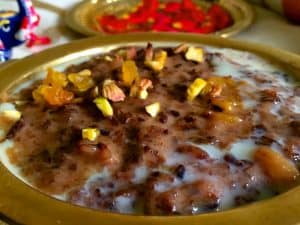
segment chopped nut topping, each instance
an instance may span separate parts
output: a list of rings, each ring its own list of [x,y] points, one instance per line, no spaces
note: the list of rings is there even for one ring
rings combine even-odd
[[[187,97],[189,101],[191,101],[197,97],[201,92],[203,90],[207,83],[206,81],[200,78],[196,78],[198,79],[195,79],[193,83],[188,87],[187,92]]]
[[[174,49],[174,53],[177,54],[181,53],[182,52],[186,52],[187,48],[188,50],[188,45],[184,43],[185,44],[182,44],[178,46]]]
[[[148,105],[145,107],[146,112],[152,117],[156,117],[160,110],[160,104],[159,102],[155,102],[155,103]]]
[[[145,65],[157,72],[161,71],[163,68],[165,64],[167,57],[167,52],[165,51],[160,51],[156,53],[155,52],[154,59],[155,60],[147,60],[145,61]]]
[[[131,86],[132,84],[139,76],[137,67],[134,61],[130,60],[126,60],[122,65],[122,79],[125,85],[127,86]]]
[[[200,63],[204,61],[204,56],[203,49],[201,48],[191,47],[190,46],[185,54],[185,58],[188,60],[195,61]]]
[[[148,93],[147,89],[152,88],[153,88],[152,81],[149,79],[144,78],[140,80],[135,82],[135,84],[131,87],[130,92],[130,96],[133,97],[139,97],[141,99],[146,99],[148,97]]]
[[[105,80],[103,84],[102,95],[106,98],[114,102],[124,101],[125,97],[126,97],[122,89],[121,89],[116,85],[115,81],[108,79],[106,80]]]
[[[100,133],[98,129],[94,128],[84,128],[86,129],[82,129],[82,136],[83,138],[91,141],[95,141],[97,137],[98,137]]]
[[[103,97],[99,97],[95,99],[94,102],[99,110],[102,112],[103,116],[108,117],[114,116],[113,115],[113,109],[111,105],[107,99]]]

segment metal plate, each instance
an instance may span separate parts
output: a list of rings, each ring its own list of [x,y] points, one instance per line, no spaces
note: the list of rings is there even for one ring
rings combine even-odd
[[[72,205],[50,197],[27,185],[10,173],[4,165],[0,162],[0,213],[21,224],[34,225],[51,225],[55,224],[70,225],[84,224],[95,225],[158,225],[162,224],[175,225],[181,225],[185,224],[194,225],[204,224],[209,225],[295,225],[300,223],[300,186],[273,198],[230,210],[193,216],[145,216],[123,215],[99,211]],[[281,65],[286,70],[295,75],[296,79],[300,81],[300,56],[284,51],[260,45],[230,40],[213,36],[203,35],[174,34],[156,33],[148,33],[144,34],[124,35],[118,35],[106,37],[94,37],[77,41],[50,49],[15,62],[0,69],[0,97],[17,84],[27,79],[31,79],[36,74],[43,71],[48,67],[53,67],[61,68],[80,59],[87,58],[93,55],[109,51],[114,48],[126,45],[146,45],[147,42],[152,42],[155,46],[159,44],[167,46],[182,43],[217,46],[231,48],[255,53],[261,56]]]
[[[102,32],[100,27],[95,18],[100,15],[107,13],[112,14],[119,14],[125,12],[127,12],[135,6],[141,1],[139,0],[87,0],[80,3],[66,13],[65,20],[66,24],[72,29],[80,33],[88,36],[95,35],[107,35],[107,33]],[[228,37],[238,33],[250,25],[253,21],[254,14],[253,13],[252,7],[243,0],[218,0],[217,2],[223,7],[228,10],[231,15],[233,19],[233,25],[229,27],[216,32],[213,34],[223,37]],[[200,5],[205,5],[209,4],[208,1],[202,0],[195,0],[196,3]],[[164,0],[165,2],[168,0]]]

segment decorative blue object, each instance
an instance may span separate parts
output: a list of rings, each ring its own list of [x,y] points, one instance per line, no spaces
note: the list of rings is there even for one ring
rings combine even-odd
[[[12,54],[12,48],[21,44],[26,41],[26,30],[28,25],[28,21],[30,17],[30,11],[24,0],[17,0],[19,8],[19,12],[9,11],[0,11],[0,62],[2,62],[10,59]]]

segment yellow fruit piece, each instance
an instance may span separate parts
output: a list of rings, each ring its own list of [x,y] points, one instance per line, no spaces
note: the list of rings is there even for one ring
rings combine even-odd
[[[32,93],[32,96],[35,102],[39,103],[43,103],[45,102],[44,95],[44,94],[46,90],[49,86],[50,85],[41,84],[43,85],[39,85]]]
[[[265,173],[269,178],[271,182],[277,185],[287,185],[291,182],[295,180],[298,175],[299,177],[299,172],[295,165],[282,155],[268,147],[260,147],[255,151],[254,156],[255,162],[259,162],[258,163]]]
[[[102,95],[106,98],[114,102],[124,101],[125,97],[126,97],[122,89],[121,89],[116,85],[115,81],[108,79],[106,80],[105,80],[103,84]]]
[[[185,54],[185,58],[188,60],[195,61],[200,63],[204,61],[204,53],[202,48],[191,47],[190,46]]]
[[[88,90],[92,87],[94,86],[94,82],[91,76],[91,71],[89,70],[84,70],[77,73],[72,73],[68,75],[68,80],[81,92],[87,91]]]
[[[20,112],[16,110],[5,110],[1,112],[1,115],[10,120],[11,121],[15,121],[15,122],[19,120],[21,117],[21,112]]]
[[[167,57],[167,52],[165,51],[160,51],[156,53],[155,52],[154,59],[154,60],[149,61],[145,61],[144,64],[148,67],[152,69],[157,72],[161,71],[163,68],[165,64]]]
[[[114,116],[113,115],[113,109],[111,105],[107,99],[103,97],[99,97],[95,99],[94,102],[99,110],[102,112],[103,116],[108,117]]]
[[[43,82],[43,84],[54,86],[56,86],[65,87],[68,83],[67,78],[65,74],[54,70],[55,69],[49,68],[48,71],[46,78]]]
[[[158,114],[160,110],[160,104],[159,102],[155,102],[155,103],[148,105],[145,107],[146,112],[152,117],[156,117],[157,113]]]
[[[207,83],[206,81],[200,78],[196,78],[192,84],[188,87],[187,92],[187,97],[189,101],[191,101],[195,99],[201,92],[203,90]]]
[[[132,84],[139,76],[137,67],[134,61],[130,60],[126,60],[122,65],[122,79],[125,85],[127,86],[131,86]]]
[[[86,129],[82,129],[82,136],[83,138],[91,141],[95,141],[97,137],[98,137],[100,133],[98,129],[94,128],[84,128]]]

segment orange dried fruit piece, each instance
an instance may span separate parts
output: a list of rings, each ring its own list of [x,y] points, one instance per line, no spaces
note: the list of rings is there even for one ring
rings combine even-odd
[[[55,69],[49,68],[48,71],[47,75],[44,81],[43,80],[43,84],[51,85],[52,86],[56,86],[65,87],[68,83],[67,78],[65,74],[54,70]]]
[[[122,67],[122,74],[121,76],[122,80],[126,86],[131,86],[136,79],[138,79],[139,76],[138,69],[134,61],[132,60],[127,60],[123,62]]]
[[[117,86],[115,82],[115,81],[108,79],[106,80],[105,80],[103,84],[102,95],[106,98],[114,102],[124,101],[125,97],[126,97],[122,89]]]
[[[89,70],[83,70],[78,73],[74,73],[68,74],[68,80],[81,92],[87,91],[88,90],[94,86],[94,82],[92,77],[91,75],[91,71]]]
[[[277,185],[287,185],[292,182],[299,176],[299,172],[296,166],[290,161],[282,155],[268,147],[262,146],[264,147],[260,147],[255,151],[254,156],[255,161],[258,163],[272,183],[276,184]]]
[[[55,87],[51,86],[42,84],[35,90],[34,90],[32,94],[35,101],[39,103],[42,103],[46,101],[49,105],[56,106],[60,106],[71,102],[74,97],[74,94],[71,92],[64,90],[62,87],[54,86]]]
[[[157,72],[161,71],[164,67],[166,62],[167,56],[167,52],[165,51],[159,51],[154,54],[154,59],[152,60],[146,60],[144,63],[146,66],[152,69]]]
[[[211,99],[212,104],[219,107],[220,108],[224,111],[227,112],[231,112],[235,109],[240,107],[241,106],[241,102],[237,101],[236,99],[232,99],[228,98],[225,99],[221,96],[216,98]]]

